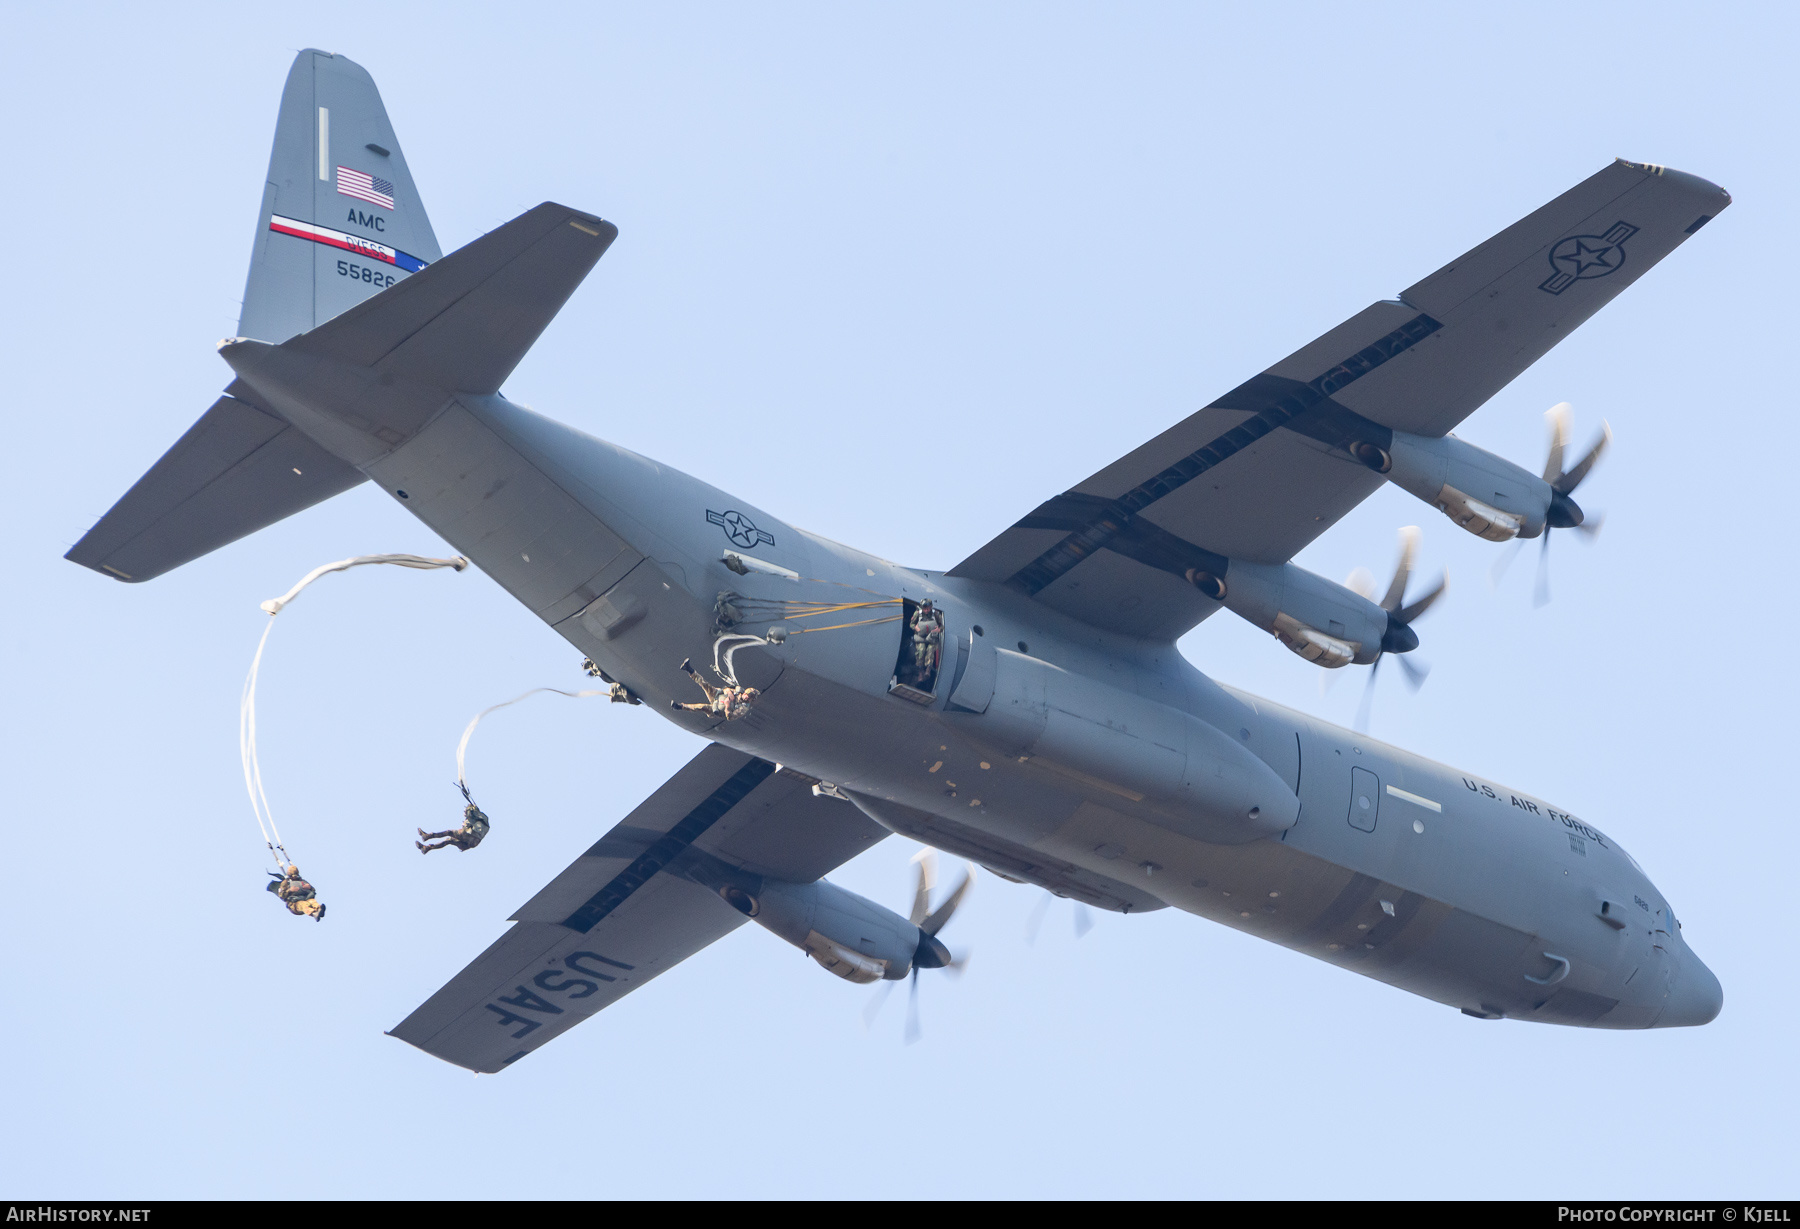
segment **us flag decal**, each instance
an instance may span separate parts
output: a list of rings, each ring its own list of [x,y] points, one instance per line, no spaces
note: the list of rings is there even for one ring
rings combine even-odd
[[[336,182],[337,192],[390,210],[394,209],[393,184],[389,181],[374,177],[366,173],[339,165],[336,169]]]

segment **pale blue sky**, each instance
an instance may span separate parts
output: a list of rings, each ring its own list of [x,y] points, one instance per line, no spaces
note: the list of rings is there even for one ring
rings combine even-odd
[[[0,101],[12,138],[7,289],[0,320],[13,438],[0,487],[5,775],[11,835],[0,864],[1,1195],[26,1197],[1221,1196],[1741,1196],[1794,1194],[1793,754],[1793,391],[1796,18],[1787,5],[1296,5],[484,7],[320,4],[15,8]],[[1384,739],[1556,801],[1622,842],[1667,893],[1726,990],[1724,1014],[1706,1029],[1627,1034],[1484,1022],[1174,911],[1101,923],[1077,944],[1060,903],[1034,947],[1022,939],[1036,891],[984,879],[949,937],[976,950],[968,977],[924,985],[925,1041],[901,1045],[899,1001],[865,1034],[860,992],[747,927],[502,1076],[476,1079],[381,1035],[499,933],[509,913],[700,747],[646,710],[539,698],[483,725],[469,767],[497,827],[478,855],[418,858],[410,833],[454,820],[453,746],[470,715],[531,685],[574,685],[576,654],[484,577],[371,569],[326,581],[281,620],[263,674],[263,763],[282,828],[332,908],[320,927],[287,918],[261,890],[261,851],[237,771],[235,701],[269,598],[327,559],[445,546],[366,486],[146,586],[118,586],[59,558],[229,381],[212,343],[233,331],[277,101],[296,49],[342,51],[373,72],[446,251],[548,198],[608,216],[622,235],[507,386],[515,400],[710,480],[815,531],[912,565],[946,568],[1031,508],[1376,299],[1388,296],[1621,155],[1700,173],[1733,191],[1734,207],[1470,419],[1461,434],[1536,468],[1549,404],[1573,401],[1580,443],[1610,418],[1617,447],[1582,492],[1609,520],[1596,547],[1557,540],[1552,606],[1532,609],[1530,558],[1489,591],[1494,550],[1389,487],[1300,557],[1334,579],[1363,563],[1385,577],[1399,524],[1424,527],[1424,567],[1451,569],[1453,593],[1419,626],[1434,674],[1417,698],[1385,678],[1373,728]],[[1182,645],[1217,678],[1348,725],[1361,678],[1319,696],[1316,670],[1227,616]],[[892,839],[833,878],[899,906],[913,847]]]

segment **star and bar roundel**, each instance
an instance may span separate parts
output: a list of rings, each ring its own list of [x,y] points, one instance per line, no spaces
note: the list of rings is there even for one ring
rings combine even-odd
[[[1619,220],[1602,235],[1580,235],[1564,238],[1552,247],[1548,259],[1554,273],[1538,288],[1557,296],[1577,281],[1605,276],[1614,272],[1623,265],[1626,254],[1623,245],[1640,228]]]

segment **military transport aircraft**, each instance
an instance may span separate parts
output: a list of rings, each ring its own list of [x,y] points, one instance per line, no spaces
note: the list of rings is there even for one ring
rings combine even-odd
[[[237,336],[218,347],[236,376],[219,399],[67,555],[119,581],[142,582],[364,481],[372,481],[514,595],[621,690],[709,743],[691,762],[519,909],[505,933],[391,1032],[427,1052],[480,1073],[501,1070],[749,920],[853,982],[895,981],[952,963],[938,933],[957,897],[932,910],[924,883],[907,918],[821,878],[892,832],[1091,906],[1126,913],[1177,907],[1478,1016],[1616,1029],[1703,1025],[1721,1010],[1720,983],[1687,946],[1669,903],[1615,840],[1545,800],[1390,747],[1216,683],[1182,659],[1175,639],[1223,609],[1325,669],[1412,650],[1412,622],[1436,592],[1407,603],[1408,557],[1381,602],[1293,566],[1292,556],[1387,481],[1488,540],[1531,538],[1584,520],[1571,495],[1599,449],[1565,469],[1560,433],[1541,475],[1465,443],[1447,432],[1730,203],[1720,187],[1657,165],[1617,161],[1401,293],[1372,305],[1065,493],[1052,496],[949,571],[903,567],[794,527],[760,506],[508,402],[501,384],[618,234],[599,216],[547,202],[443,258],[371,76],[349,59],[307,49],[286,79]]]

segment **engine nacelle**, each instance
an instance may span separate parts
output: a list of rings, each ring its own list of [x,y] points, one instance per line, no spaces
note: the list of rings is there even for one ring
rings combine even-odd
[[[1533,538],[1542,533],[1554,499],[1552,488],[1544,479],[1507,460],[1450,435],[1436,439],[1394,431],[1390,448],[1384,449],[1372,443],[1357,443],[1350,449],[1359,461],[1438,510],[1460,527],[1489,541],[1502,542],[1516,537]]]
[[[904,978],[917,960],[921,967],[942,967],[950,958],[936,938],[924,935],[918,926],[886,908],[823,880],[803,885],[766,879],[755,894],[731,885],[720,890],[723,899],[774,934],[804,951],[826,970],[855,984]]]
[[[1389,612],[1350,589],[1291,564],[1269,565],[1232,559],[1223,578],[1200,572],[1188,577],[1201,590],[1253,625],[1274,635],[1299,656],[1326,669],[1372,662],[1382,650],[1399,648],[1391,641]]]

